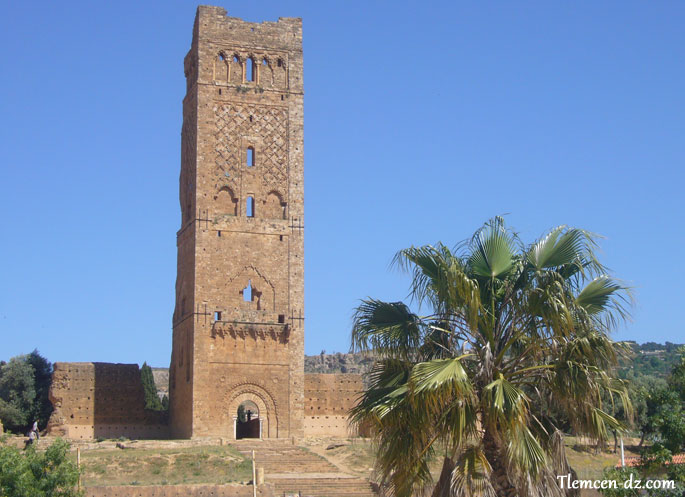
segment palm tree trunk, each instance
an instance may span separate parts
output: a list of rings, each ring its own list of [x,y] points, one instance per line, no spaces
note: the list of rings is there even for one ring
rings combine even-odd
[[[432,493],[431,497],[450,497],[451,493],[451,480],[452,472],[456,464],[449,458],[445,456],[439,479]]]
[[[506,468],[506,461],[500,445],[490,431],[486,429],[483,440],[485,455],[492,468],[491,481],[493,487],[498,497],[519,497],[516,489],[509,480]]]

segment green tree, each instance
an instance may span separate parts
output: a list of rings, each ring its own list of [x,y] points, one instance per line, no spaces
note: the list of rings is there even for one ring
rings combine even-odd
[[[164,409],[157,393],[157,388],[155,384],[152,370],[145,361],[140,371],[141,377],[141,381],[143,386],[145,399],[145,408],[160,411]]]
[[[685,446],[685,348],[680,348],[679,352],[682,356],[672,369],[667,382],[667,386],[656,389],[648,393],[646,400],[646,417],[641,427],[643,434],[643,438],[648,437],[656,444],[667,449],[672,453],[679,453]]]
[[[49,392],[52,380],[53,367],[51,363],[39,353],[37,349],[26,356],[26,361],[34,368],[34,386],[36,394],[34,408],[32,415],[32,420],[37,420],[41,428],[45,427],[53,410],[53,406],[49,399]]]
[[[58,438],[45,452],[37,452],[32,446],[23,452],[14,447],[0,443],[0,495],[4,497],[75,497],[82,494],[76,491],[79,473],[75,463],[69,459],[68,454],[69,444]]]
[[[574,431],[604,444],[612,430],[624,429],[621,423],[607,412],[606,397],[631,409],[625,383],[610,374],[624,348],[607,336],[616,323],[627,317],[628,289],[611,277],[597,259],[595,236],[585,231],[561,226],[528,247],[498,218],[492,219],[453,251],[442,244],[408,248],[397,253],[394,263],[412,274],[411,295],[418,308],[429,310],[421,316],[404,303],[365,299],[355,311],[352,336],[352,349],[374,354],[378,360],[366,392],[352,414],[352,420],[370,430],[378,445],[377,468],[382,484],[395,496],[407,497],[432,486],[428,462],[436,455],[443,456],[443,468],[433,495],[495,496],[564,495],[556,476],[572,472],[565,458],[562,432],[544,407],[554,405]]]
[[[33,417],[36,407],[36,393],[33,367],[26,359],[25,355],[12,358],[0,368],[0,418],[6,430],[23,433],[29,428],[33,421]]]
[[[677,354],[679,355],[679,359],[673,367],[669,376],[668,381],[669,388],[678,394],[682,402],[685,402],[685,345],[677,349]]]
[[[48,397],[52,374],[52,364],[34,350],[31,354],[12,357],[9,362],[0,364],[0,419],[7,430],[14,432],[25,433],[31,426],[34,421],[38,421],[39,427],[44,428],[52,411],[52,406]]]

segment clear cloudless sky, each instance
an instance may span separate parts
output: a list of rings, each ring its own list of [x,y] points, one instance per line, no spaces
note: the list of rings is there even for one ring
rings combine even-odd
[[[685,3],[677,1],[482,2],[248,1],[222,3],[231,15],[255,22],[286,17],[304,18],[306,353],[348,351],[352,310],[364,296],[396,301],[407,296],[409,277],[388,269],[391,258],[400,247],[442,241],[450,246],[466,238],[488,218],[502,213],[527,242],[562,223],[603,234],[601,260],[636,290],[635,319],[615,332],[614,339],[683,342],[684,212],[683,191],[685,148]],[[169,365],[176,268],[175,234],[180,224],[178,188],[185,55],[190,46],[196,4],[184,1],[1,1],[0,6],[0,220],[0,360],[37,348],[52,361],[101,361]]]

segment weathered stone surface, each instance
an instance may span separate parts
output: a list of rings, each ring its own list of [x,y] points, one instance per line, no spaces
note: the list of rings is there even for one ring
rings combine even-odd
[[[304,292],[303,239],[303,104],[301,19],[281,18],[276,22],[250,23],[228,16],[223,8],[202,6],[197,11],[191,48],[185,59],[187,89],[183,107],[182,150],[180,188],[182,221],[178,236],[178,267],[170,380],[171,429],[174,437],[234,436],[234,424],[239,404],[250,400],[258,409],[264,438],[303,436]]]
[[[49,394],[54,410],[49,420],[47,429],[49,434],[75,439],[112,438],[122,437],[133,438],[168,438],[167,422],[165,413],[145,410],[144,395],[138,364],[82,363],[66,363],[56,362],[54,366],[53,378]]]
[[[304,375],[304,282],[303,93],[302,23],[300,18],[282,18],[275,22],[251,23],[227,16],[223,8],[202,6],[197,10],[191,46],[184,63],[187,86],[183,106],[182,145],[180,183],[181,226],[177,234],[177,274],[171,362],[168,374],[170,421],[168,428],[173,438],[219,437],[230,441],[236,437],[236,420],[239,404],[249,401],[258,418],[262,438],[299,438],[305,435],[349,435],[346,416],[362,389],[361,376],[353,375]],[[56,363],[51,396],[55,409],[50,422],[50,432],[77,439],[102,437],[163,438],[168,434],[159,413],[145,412],[138,366],[97,363]],[[165,383],[162,370],[156,374],[158,383]]]
[[[334,436],[345,437],[354,435],[348,423],[348,413],[356,404],[363,391],[363,384],[361,375],[353,374],[305,374],[305,407],[304,430],[305,436]]]

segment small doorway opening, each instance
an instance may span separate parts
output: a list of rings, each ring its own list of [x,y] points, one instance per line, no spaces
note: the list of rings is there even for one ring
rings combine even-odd
[[[251,438],[261,438],[261,423],[258,406],[253,402],[248,400],[240,404],[237,410],[236,427],[236,439]]]

